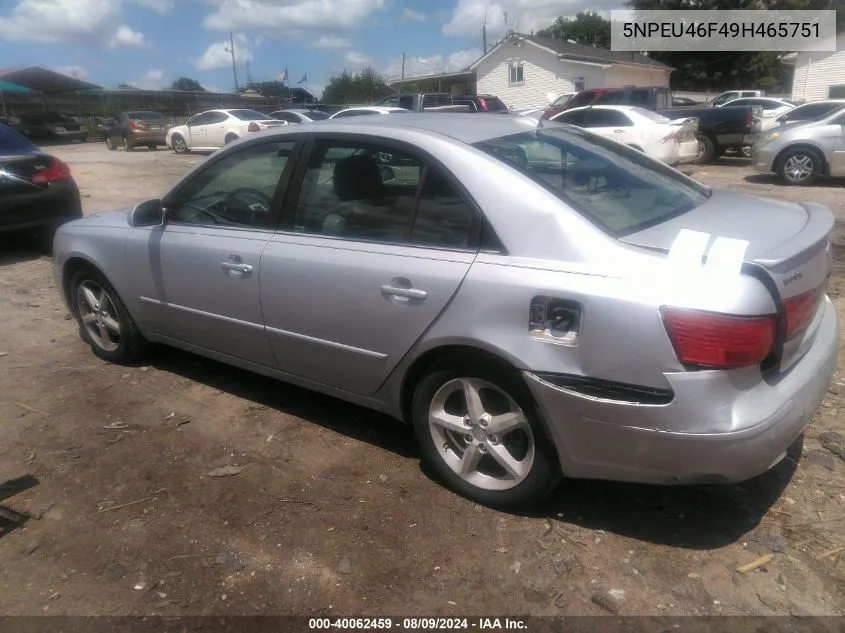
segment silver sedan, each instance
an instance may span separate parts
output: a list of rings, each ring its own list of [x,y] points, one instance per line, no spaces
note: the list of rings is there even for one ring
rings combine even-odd
[[[786,184],[795,185],[809,185],[821,177],[845,177],[845,107],[836,109],[818,121],[794,123],[775,128],[759,136],[752,148],[753,169],[762,173],[777,173]]]
[[[516,116],[482,117],[440,113],[328,121],[255,133],[207,159],[162,196],[128,209],[99,213],[63,225],[54,242],[56,282],[78,323],[81,337],[99,357],[118,363],[132,362],[152,343],[171,345],[387,413],[413,427],[424,459],[450,488],[481,503],[502,507],[530,504],[554,489],[561,476],[663,483],[726,482],[756,477],[779,461],[818,408],[835,365],[838,336],[837,314],[826,295],[832,213],[822,205],[779,202],[710,189],[637,151],[578,128]]]

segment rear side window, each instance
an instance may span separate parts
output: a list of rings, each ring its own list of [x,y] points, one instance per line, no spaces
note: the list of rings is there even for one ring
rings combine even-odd
[[[583,106],[588,105],[596,99],[596,94],[592,91],[587,92],[579,93],[565,104],[571,108],[574,108]]]
[[[845,103],[829,104],[831,103],[812,103],[806,105],[800,106],[788,112],[786,115],[790,121],[807,120],[817,120],[845,106]]]
[[[632,126],[631,120],[623,113],[613,110],[599,108],[590,110],[587,114],[583,127],[591,128],[608,127],[623,127]]]
[[[487,140],[473,145],[507,164],[544,187],[609,234],[618,237],[630,234],[678,216],[700,206],[709,196],[709,190],[662,163],[649,158],[641,152],[575,128],[545,128]]]
[[[4,153],[17,154],[36,152],[38,151],[35,145],[22,135],[5,125],[0,124],[0,152]]]
[[[586,110],[570,110],[562,113],[551,118],[555,122],[565,123],[578,126],[581,126],[584,120],[586,114]]]
[[[616,91],[603,94],[592,102],[593,105],[614,105],[622,103],[625,101],[625,93],[622,91]]]

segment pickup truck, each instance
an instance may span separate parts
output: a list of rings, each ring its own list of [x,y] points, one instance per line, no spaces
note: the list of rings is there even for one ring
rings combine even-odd
[[[499,98],[491,95],[454,95],[450,93],[401,93],[386,97],[378,101],[375,105],[398,107],[417,112],[445,111],[450,112],[473,112],[508,113],[508,108]]]
[[[672,96],[670,91],[663,87],[629,87],[605,92],[589,105],[632,105],[651,110],[670,119],[688,118],[693,117],[699,120],[698,135],[700,154],[697,163],[708,163],[718,158],[728,150],[739,150],[753,144],[755,136],[761,131],[762,121],[762,108],[757,106],[715,107],[710,106],[684,107],[672,107]]]

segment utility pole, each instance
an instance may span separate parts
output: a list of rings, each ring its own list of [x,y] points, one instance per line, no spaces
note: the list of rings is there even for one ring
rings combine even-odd
[[[231,53],[234,80],[235,88],[235,93],[238,93],[239,91],[235,58],[235,51],[232,32],[230,32],[230,47],[224,50]]]
[[[486,20],[482,28],[482,44],[483,54],[486,54],[487,50],[487,43],[486,24]]]
[[[252,77],[250,71],[250,61],[246,59],[246,73],[247,89],[253,82]]]
[[[405,61],[406,55],[403,51],[402,56],[402,64],[401,79],[404,80],[405,76]]]

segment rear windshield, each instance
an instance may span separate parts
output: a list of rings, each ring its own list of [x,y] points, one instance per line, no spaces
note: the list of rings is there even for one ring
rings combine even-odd
[[[142,112],[128,112],[127,115],[129,119],[134,120],[162,120],[166,118],[163,114],[155,112],[140,111]]]
[[[309,111],[305,116],[312,120],[323,120],[329,118],[329,114],[321,111]]]
[[[0,124],[0,154],[6,155],[23,154],[38,151],[35,145],[22,135],[16,131],[5,125]]]
[[[506,163],[546,188],[608,233],[616,237],[627,235],[676,217],[697,207],[710,197],[709,190],[669,167],[636,150],[577,128],[562,127],[539,129],[483,141],[474,146]]]
[[[243,121],[266,120],[271,120],[271,117],[256,111],[247,109],[241,109],[239,110],[229,110],[229,114]]]

